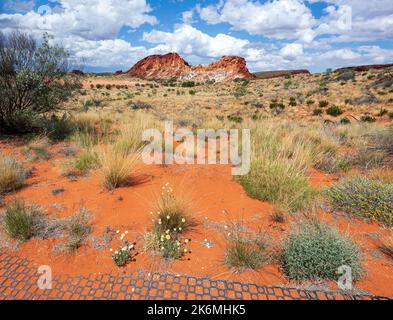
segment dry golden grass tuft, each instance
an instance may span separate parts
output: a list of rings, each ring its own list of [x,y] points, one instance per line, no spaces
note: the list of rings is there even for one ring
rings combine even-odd
[[[146,144],[142,139],[144,130],[151,129],[160,129],[160,124],[156,121],[152,115],[147,114],[143,112],[133,112],[132,114],[126,117],[120,122],[117,135],[114,139],[114,149],[122,153],[126,153],[126,154],[135,152],[142,148]]]
[[[141,156],[140,150],[130,154],[123,153],[112,146],[100,148],[98,155],[100,166],[100,172],[103,186],[107,189],[110,190],[127,185],[131,183],[131,177],[136,171],[137,166]]]
[[[26,172],[18,162],[14,159],[10,157],[0,154],[0,195],[12,191],[14,191],[22,186],[26,178]]]
[[[381,247],[381,250],[387,255],[391,258],[393,259],[393,235],[391,235],[385,239],[384,240]]]
[[[382,181],[386,183],[393,183],[393,171],[392,169],[384,168],[378,168],[370,170],[366,173],[368,179],[374,180],[378,180]]]
[[[50,158],[50,154],[48,151],[49,146],[50,148],[50,143],[49,139],[45,136],[38,136],[34,138],[23,148],[23,152],[30,160],[34,161],[38,159],[46,159],[46,160]]]

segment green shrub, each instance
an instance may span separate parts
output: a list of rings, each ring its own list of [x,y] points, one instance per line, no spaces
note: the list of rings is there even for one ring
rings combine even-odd
[[[243,122],[243,118],[241,116],[237,115],[231,115],[227,116],[227,119],[230,121],[238,123],[242,123]]]
[[[234,92],[234,96],[238,98],[247,94],[247,90],[245,86],[239,86],[241,87],[237,87]]]
[[[323,110],[318,108],[313,110],[313,115],[315,116],[319,116],[323,114]]]
[[[324,108],[328,106],[329,104],[329,102],[327,101],[319,101],[319,106],[320,108]]]
[[[25,241],[29,239],[34,236],[35,230],[35,218],[41,214],[38,210],[33,207],[26,206],[24,202],[20,200],[16,200],[7,207],[5,214],[3,218],[3,226],[8,235],[12,238],[20,240]]]
[[[193,81],[184,81],[186,82],[182,82],[181,86],[184,87],[195,87],[195,82]]]
[[[372,123],[376,122],[376,119],[373,117],[369,115],[365,115],[361,117],[361,121],[364,122],[368,123]]]
[[[345,124],[349,124],[352,122],[346,117],[345,117],[340,120],[340,124],[347,125]]]
[[[340,116],[344,111],[340,108],[336,106],[331,106],[333,107],[328,108],[326,111],[327,114],[335,117]]]
[[[64,48],[52,44],[52,37],[45,33],[42,41],[38,41],[30,34],[15,31],[6,34],[0,33],[0,125],[0,131],[4,133],[22,133],[30,131],[34,128],[39,117],[58,108],[60,104],[68,100],[76,90],[80,89],[81,85],[75,76],[66,75],[69,55]]]
[[[45,119],[43,123],[44,131],[47,136],[53,141],[62,141],[68,138],[74,131],[75,127],[70,118],[67,114],[63,114],[60,118],[56,115],[52,115],[49,119]]]
[[[341,210],[349,214],[366,218],[378,221],[389,226],[393,225],[393,184],[375,180],[371,180],[361,177],[353,177],[342,180],[328,190],[327,194],[334,208]]]
[[[383,116],[388,114],[389,112],[387,109],[383,108],[382,107],[378,113],[379,118],[380,117],[384,117]]]
[[[289,103],[289,107],[290,106],[294,107],[297,106],[297,102],[295,101],[290,101]]]
[[[284,273],[291,279],[298,280],[305,280],[328,279],[335,280],[339,277],[337,276],[338,268],[344,265],[351,267],[353,276],[355,280],[359,278],[362,273],[360,248],[348,237],[340,234],[337,230],[321,222],[313,221],[300,225],[297,230],[291,232],[288,238],[283,245],[283,251],[281,260]]]
[[[285,108],[285,105],[283,103],[279,103],[275,101],[274,101],[272,102],[271,103],[269,107],[270,107],[270,108],[274,113],[279,114],[283,112]]]

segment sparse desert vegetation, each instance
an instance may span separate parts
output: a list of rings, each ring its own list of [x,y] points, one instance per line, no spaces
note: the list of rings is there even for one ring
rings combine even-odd
[[[43,85],[43,89],[27,108],[14,105],[10,98],[2,102],[0,152],[0,248],[8,248],[15,244],[17,253],[34,261],[48,259],[56,272],[63,274],[118,272],[141,270],[222,278],[269,285],[303,286],[305,281],[312,285],[336,289],[337,269],[344,264],[352,268],[356,290],[391,297],[393,277],[391,229],[393,222],[393,167],[392,86],[382,89],[379,84],[392,74],[390,69],[370,70],[366,72],[333,71],[313,74],[303,72],[265,79],[269,75],[226,82],[139,78],[124,74],[100,74],[71,75],[60,68],[50,68],[49,74],[58,81],[48,87],[42,77],[35,78],[32,87]],[[174,130],[183,128],[194,134],[199,129],[251,129],[251,170],[243,176],[232,177],[232,164],[211,165],[158,163],[148,165],[142,161],[142,151],[150,142],[141,140],[145,129],[156,129],[156,133],[163,134],[166,120],[173,120]],[[165,158],[169,152],[188,142],[184,136],[159,142],[157,148],[172,143],[159,153],[159,159]],[[57,52],[48,63],[60,64],[65,58],[62,48],[52,46],[46,37],[40,49]],[[15,70],[0,86],[2,96],[10,97],[18,93],[18,88],[5,92],[5,87],[20,70]],[[214,158],[224,152],[219,147],[219,138],[212,135],[200,140],[217,142]],[[31,38],[16,33],[15,39],[24,39],[32,51]],[[62,257],[72,255],[75,259],[70,264]],[[192,201],[186,197],[187,192],[193,194]],[[228,215],[236,224],[228,224]],[[188,153],[187,157],[196,158],[196,154]],[[27,74],[35,74],[35,70],[27,70]]]

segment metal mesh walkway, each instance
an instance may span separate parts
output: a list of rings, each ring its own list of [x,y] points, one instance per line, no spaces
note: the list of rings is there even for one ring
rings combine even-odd
[[[347,295],[340,293],[307,290],[258,285],[220,280],[215,280],[190,276],[176,276],[171,274],[145,273],[134,273],[130,275],[109,274],[105,275],[75,276],[62,275],[53,277],[52,289],[43,290],[38,288],[37,283],[39,276],[36,265],[27,259],[10,254],[0,249],[0,299],[70,299],[74,300],[81,299],[117,299],[121,300],[144,299],[183,299],[191,300],[214,299],[277,300],[294,300],[305,299],[310,300],[343,299],[347,300],[384,299],[383,297],[354,295]]]

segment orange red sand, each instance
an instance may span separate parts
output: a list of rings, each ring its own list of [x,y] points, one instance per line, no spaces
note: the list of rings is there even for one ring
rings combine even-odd
[[[54,275],[59,274],[84,275],[92,273],[130,273],[136,270],[154,271],[210,277],[214,279],[228,279],[259,284],[293,286],[297,285],[288,281],[282,273],[278,264],[270,264],[257,271],[234,274],[224,265],[224,254],[227,243],[225,239],[226,227],[232,222],[240,222],[255,231],[265,231],[270,237],[277,248],[299,216],[294,216],[283,224],[273,222],[270,217],[273,207],[268,203],[249,198],[241,186],[232,178],[230,166],[214,165],[172,165],[167,167],[142,165],[138,171],[139,184],[110,192],[104,191],[100,184],[100,178],[95,172],[90,176],[73,181],[61,176],[57,165],[64,157],[57,154],[58,145],[51,148],[54,157],[48,161],[40,161],[26,165],[35,167],[34,173],[23,189],[6,197],[7,203],[17,196],[43,207],[50,218],[70,216],[83,205],[91,212],[94,236],[99,238],[106,226],[123,231],[129,230],[128,239],[136,243],[137,255],[125,268],[117,268],[112,260],[109,249],[99,250],[92,247],[90,242],[80,248],[74,254],[53,253],[52,249],[55,244],[62,243],[64,239],[30,240],[20,246],[17,254],[30,259],[37,263],[51,266]],[[161,187],[168,181],[176,192],[185,192],[191,198],[192,214],[198,225],[186,235],[192,240],[189,246],[191,251],[180,260],[170,263],[143,251],[143,234],[152,227],[151,208],[156,195],[161,191]],[[382,238],[390,233],[377,224],[342,216],[336,216],[320,211],[321,218],[334,224],[343,232],[349,232],[365,251],[364,262],[367,273],[362,280],[356,283],[356,287],[373,294],[393,297],[393,263],[378,250]],[[312,170],[310,174],[310,181],[313,186],[319,187],[330,185],[335,179],[331,176]],[[19,152],[9,144],[0,141],[0,149],[21,159]],[[64,187],[64,193],[54,196],[51,190]],[[213,248],[207,248],[204,244],[205,238],[213,243]],[[327,285],[332,289],[337,289],[336,284],[332,282]],[[112,245],[113,249],[116,241]]]

